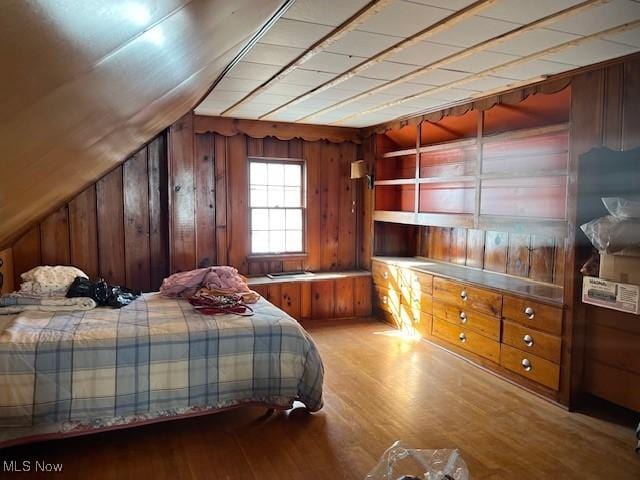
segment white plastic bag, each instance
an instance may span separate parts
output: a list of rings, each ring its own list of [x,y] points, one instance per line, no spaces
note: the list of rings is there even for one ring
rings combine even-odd
[[[627,220],[622,220],[610,215],[596,219],[584,224],[580,227],[596,249],[601,253],[611,254],[624,251],[626,249],[634,249],[640,247],[640,220],[631,219]]]
[[[469,480],[468,470],[457,449],[408,449],[397,440],[390,448],[385,451],[377,465],[370,471],[364,480]]]
[[[625,198],[617,197],[606,197],[601,199],[609,213],[616,218],[621,220],[634,219],[640,219],[640,197],[629,197]]]

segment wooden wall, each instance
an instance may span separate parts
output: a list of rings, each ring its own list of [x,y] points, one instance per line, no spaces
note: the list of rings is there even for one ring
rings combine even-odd
[[[350,163],[357,159],[358,147],[352,142],[305,141],[299,138],[280,140],[274,137],[254,138],[244,134],[225,136],[214,133],[194,133],[194,116],[187,115],[169,129],[169,138],[171,271],[181,271],[213,264],[230,264],[246,274],[256,274],[304,269],[315,271],[351,270],[357,266],[358,250],[358,226],[362,217],[360,200],[353,204],[359,194],[356,182],[350,179]],[[303,158],[306,163],[307,181],[306,256],[250,257],[248,205],[248,156],[280,158]]]
[[[432,227],[420,227],[418,245],[418,255],[453,263],[526,278],[538,281],[562,285],[564,281],[564,239],[534,235],[460,228]]]
[[[77,195],[28,231],[12,245],[15,283],[17,289],[20,284],[20,274],[38,265],[72,265],[81,269],[92,278],[103,277],[108,282],[144,291],[157,290],[162,280],[168,274],[167,185],[167,169],[165,137],[161,134],[119,166]]]
[[[577,228],[575,234],[577,249],[567,262],[570,275],[565,288],[574,320],[573,343],[574,362],[576,366],[572,380],[573,397],[579,397],[583,390],[640,412],[640,323],[637,316],[581,303],[581,276],[578,270],[591,252],[591,248]],[[577,165],[580,155],[597,146],[605,146],[615,150],[628,150],[640,146],[640,61],[636,58],[600,69],[587,72],[575,77],[572,82],[572,126],[571,137],[572,161]],[[572,205],[578,219],[582,216],[579,205]],[[580,178],[576,178],[576,184],[580,184]]]

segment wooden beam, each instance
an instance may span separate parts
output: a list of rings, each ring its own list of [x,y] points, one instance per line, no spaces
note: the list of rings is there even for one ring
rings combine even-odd
[[[362,24],[374,15],[378,13],[395,0],[373,0],[366,5],[352,16],[335,29],[314,44],[299,56],[273,76],[230,107],[223,111],[222,115],[231,115],[237,108],[261,94],[265,92],[274,85],[282,80],[317,54],[325,50],[331,45]]]
[[[429,72],[483,51],[488,50],[526,33],[577,14],[599,5],[610,2],[612,0],[589,0],[544,17],[534,22],[520,27],[466,49],[460,52],[452,54],[442,59],[408,73],[400,78],[392,80],[361,93],[348,98],[296,120],[302,122],[310,120],[344,106],[412,80]]]
[[[445,85],[433,88],[404,97],[398,100],[392,101],[345,117],[332,123],[333,124],[339,124],[347,120],[372,113],[413,100],[463,85],[470,82],[486,76],[496,74],[502,70],[528,63],[532,61],[582,44],[592,40],[619,33],[636,28],[640,25],[640,20],[636,20],[594,34],[578,38],[547,49],[542,50],[530,55],[508,62],[497,67],[493,67],[471,75]],[[517,83],[525,85],[542,78],[538,76],[533,79],[525,80]]]
[[[259,117],[263,119],[310,98],[316,94],[333,87],[351,78],[361,72],[383,61],[391,56],[428,38],[444,31],[454,25],[477,14],[481,11],[495,4],[499,0],[479,0],[413,35],[392,46],[323,84],[306,93],[299,96]]]
[[[281,140],[288,140],[298,137],[308,141],[325,140],[335,143],[350,141],[356,143],[361,143],[361,137],[358,129],[346,127],[342,127],[281,122],[274,122],[244,119],[236,119],[228,117],[218,117],[198,115],[194,115],[194,130],[195,134],[211,132],[230,137],[239,134],[245,134],[253,138],[263,138],[267,136],[273,136]]]

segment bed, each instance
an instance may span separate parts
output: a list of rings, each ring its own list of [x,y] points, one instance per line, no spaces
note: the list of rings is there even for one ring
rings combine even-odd
[[[234,315],[208,316],[198,313],[186,300],[166,298],[156,293],[146,294],[122,309],[99,308],[88,311],[57,313],[30,312],[0,317],[0,448],[20,443],[77,435],[182,417],[204,414],[250,404],[282,409],[291,408],[294,401],[301,401],[311,413],[322,408],[323,365],[315,344],[298,322],[262,298],[254,306],[255,315],[246,317]]]

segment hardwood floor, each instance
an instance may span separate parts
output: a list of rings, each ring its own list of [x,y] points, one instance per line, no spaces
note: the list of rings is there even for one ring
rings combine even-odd
[[[459,448],[474,479],[640,479],[640,458],[634,452],[635,440],[631,423],[623,426],[577,413],[570,413],[485,372],[431,344],[402,339],[396,331],[382,323],[361,321],[344,323],[320,322],[307,324],[322,353],[326,369],[324,410],[312,415],[296,409],[265,419],[261,417],[265,410],[251,407],[210,416],[169,422],[121,431],[0,450],[0,460],[36,460],[63,464],[65,478],[118,479],[292,479],[363,479],[386,448],[398,439],[418,448]],[[24,474],[24,478],[39,478],[33,474]]]

